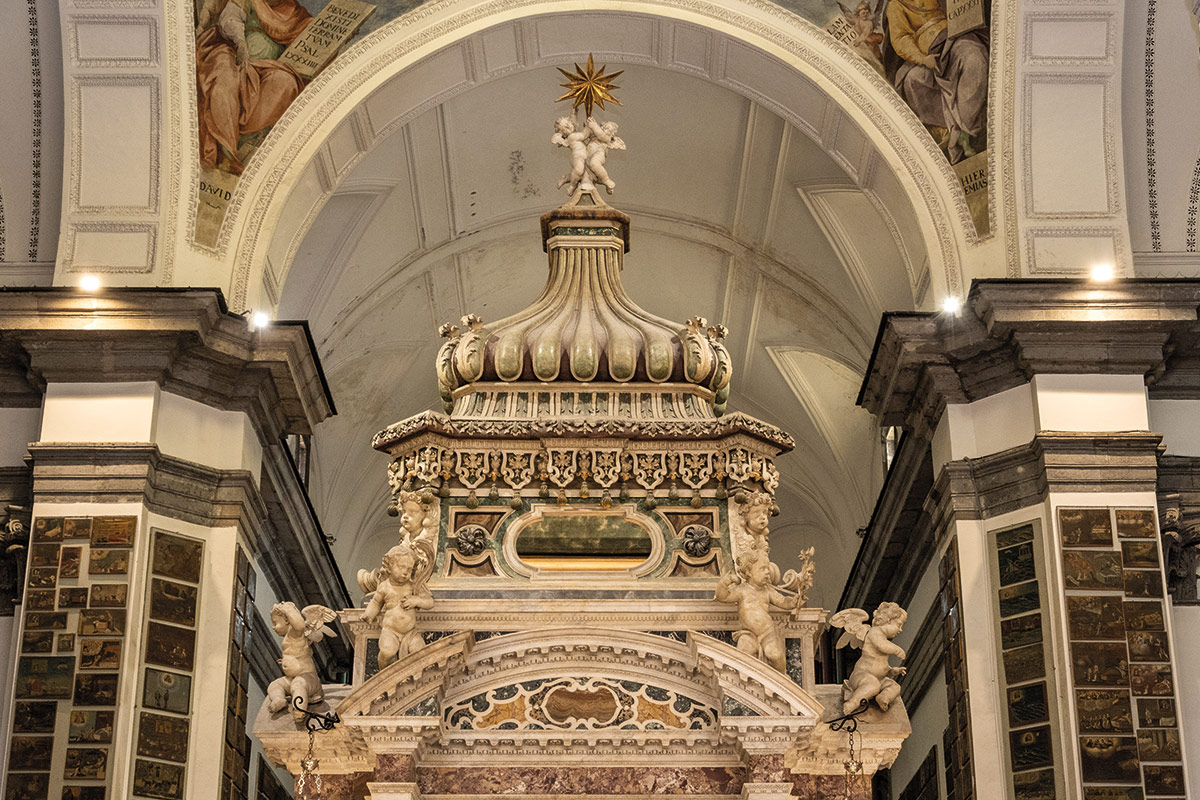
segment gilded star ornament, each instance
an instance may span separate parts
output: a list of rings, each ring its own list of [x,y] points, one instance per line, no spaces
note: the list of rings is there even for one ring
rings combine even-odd
[[[586,115],[591,117],[594,104],[603,110],[607,101],[617,106],[622,104],[613,96],[612,91],[621,87],[611,83],[615,78],[622,74],[623,70],[609,74],[605,74],[606,65],[602,65],[599,70],[595,70],[593,56],[589,54],[585,68],[581,68],[576,62],[574,74],[558,67],[558,69],[569,81],[560,85],[569,90],[555,101],[573,100],[572,111],[584,105]]]

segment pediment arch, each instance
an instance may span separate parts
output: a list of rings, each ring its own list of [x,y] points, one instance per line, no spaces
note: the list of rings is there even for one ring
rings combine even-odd
[[[570,677],[644,685],[717,711],[721,715],[787,719],[787,725],[800,731],[817,725],[825,709],[816,698],[763,662],[706,635],[689,632],[684,642],[653,634],[634,631],[597,628],[558,628],[528,630],[475,641],[472,632],[461,632],[442,638],[377,673],[345,696],[337,706],[342,719],[418,716],[411,711],[434,695],[443,709],[459,705],[465,700],[505,687]]]

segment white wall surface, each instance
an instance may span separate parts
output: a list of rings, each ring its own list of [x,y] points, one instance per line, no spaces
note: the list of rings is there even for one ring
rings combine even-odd
[[[1149,405],[1150,430],[1163,434],[1163,444],[1168,455],[1200,456],[1200,400],[1175,400],[1150,400]]]
[[[1002,451],[1025,444],[1032,440],[1037,431],[1032,404],[1032,389],[1028,383],[969,404],[949,404],[936,430],[933,442],[933,454],[935,470],[948,461],[964,458],[975,458]]]
[[[46,388],[40,442],[87,442],[142,443],[154,441],[159,388],[154,382],[131,382],[127,383],[50,383]]]
[[[154,382],[54,384],[47,385],[40,440],[46,442],[156,443],[162,453],[218,469],[246,469],[258,479],[261,469],[262,450],[255,431],[244,413],[219,409],[162,390]],[[4,454],[4,438],[0,435],[0,455]]]
[[[1146,389],[1141,375],[1037,375],[1031,380],[1036,404],[1035,419],[1038,430],[1077,432],[1150,430]]]

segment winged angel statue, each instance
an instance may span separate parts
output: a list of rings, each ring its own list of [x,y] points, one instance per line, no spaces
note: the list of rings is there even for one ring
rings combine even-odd
[[[327,637],[336,638],[336,633],[326,624],[336,619],[336,612],[321,605],[308,605],[301,612],[292,601],[274,604],[270,616],[273,628],[277,634],[283,637],[281,666],[285,675],[272,681],[267,690],[268,710],[273,713],[283,710],[291,697],[296,709],[307,709],[309,705],[323,700],[323,690],[312,655],[311,645]],[[301,716],[299,710],[294,710],[295,716]]]
[[[907,612],[896,603],[884,602],[877,607],[870,625],[865,624],[869,616],[866,611],[856,608],[842,610],[830,618],[830,626],[845,629],[837,644],[836,650],[849,645],[861,649],[862,653],[851,674],[843,685],[844,714],[850,714],[872,699],[884,712],[900,694],[901,688],[895,678],[905,675],[905,667],[891,667],[889,656],[896,655],[902,662],[906,656],[905,651],[891,641],[900,633],[907,618]]]

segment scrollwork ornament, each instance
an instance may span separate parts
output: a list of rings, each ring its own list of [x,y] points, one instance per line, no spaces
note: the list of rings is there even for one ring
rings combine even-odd
[[[26,509],[16,506],[8,506],[0,528],[0,589],[0,615],[11,615],[16,604],[20,602],[25,583],[25,570],[29,540],[29,526],[26,522]]]
[[[618,479],[620,471],[620,450],[615,449],[600,449],[592,450],[592,463],[593,477],[597,484],[606,489],[610,488]]]
[[[639,452],[634,454],[633,476],[637,483],[649,492],[653,493],[654,489],[662,483],[667,473],[665,453],[645,453]]]
[[[526,452],[505,451],[502,456],[500,473],[504,480],[514,491],[518,492],[532,480],[534,472],[533,463],[533,454]]]

